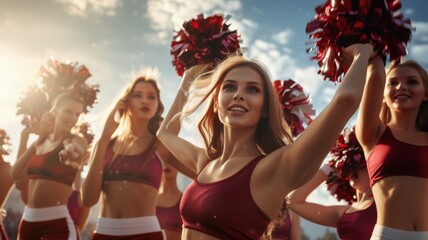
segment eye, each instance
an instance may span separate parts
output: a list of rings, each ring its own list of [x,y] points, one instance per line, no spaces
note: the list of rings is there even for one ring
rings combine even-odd
[[[223,84],[222,90],[225,91],[231,92],[235,90],[236,89],[234,85],[232,84],[225,84],[224,86]]]
[[[415,85],[419,84],[419,81],[416,79],[408,79],[407,82],[408,85]]]
[[[131,96],[134,98],[141,98],[141,94],[139,93],[135,93]]]
[[[250,93],[259,93],[261,91],[258,87],[254,86],[251,86],[247,88],[247,92]]]
[[[148,99],[153,100],[157,99],[156,98],[156,96],[154,95],[148,95]]]
[[[398,85],[398,81],[394,80],[390,80],[387,84],[387,86],[394,86]]]

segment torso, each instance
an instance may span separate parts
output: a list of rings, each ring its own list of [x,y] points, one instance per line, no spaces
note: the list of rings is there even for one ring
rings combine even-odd
[[[247,161],[231,161],[228,169],[223,168],[221,171],[214,171],[220,168],[213,163],[206,166],[186,190],[184,194],[180,209],[183,217],[184,226],[183,235],[190,239],[215,239],[219,238],[226,239],[237,238],[246,239],[245,234],[249,236],[256,236],[264,231],[270,219],[255,203],[251,193],[250,185],[250,178],[252,182],[254,170],[262,159],[260,157]],[[205,209],[201,215],[199,210],[195,210],[195,208]],[[235,172],[227,170],[232,169],[237,170],[232,167],[233,166],[239,169]],[[254,235],[246,228],[252,228],[251,232],[259,232]],[[254,226],[249,226],[256,222],[260,222],[256,224],[258,229]],[[211,217],[217,219],[212,223]],[[239,211],[243,208],[248,209],[245,211]],[[195,222],[197,222],[200,227],[196,227]],[[266,225],[262,229],[259,228],[263,225]],[[234,166],[233,163],[239,163]],[[244,221],[250,221],[245,224]],[[221,228],[229,230],[220,230]],[[228,212],[225,215],[224,211]]]
[[[414,149],[409,152],[405,152],[398,150],[397,154],[388,155],[389,157],[398,155],[401,156],[400,161],[395,164],[402,164],[392,169],[393,173],[383,178],[377,178],[377,181],[373,182],[371,177],[375,174],[374,167],[369,172],[373,186],[372,189],[377,207],[377,224],[388,227],[409,231],[428,231],[428,195],[428,178],[422,177],[428,174],[428,154],[419,155],[425,159],[412,165],[409,161],[415,161],[407,158],[415,155],[415,152],[428,150],[428,133],[422,132],[411,132],[395,129],[391,129],[393,144]],[[379,143],[382,143],[382,135],[377,145],[367,151],[369,156],[367,159],[368,169],[370,168],[371,161],[375,161],[376,151],[383,148]],[[391,150],[397,150],[397,147]],[[403,175],[399,174],[403,171]]]
[[[156,187],[157,183],[153,186],[146,183],[135,181],[131,179],[121,178],[120,179],[103,181],[102,201],[101,214],[102,217],[111,218],[129,218],[145,216],[151,216],[155,215],[155,210],[158,190]],[[148,158],[149,162],[144,166],[144,170],[150,168],[150,161],[154,161],[153,164],[156,164],[151,172],[153,174],[159,174],[159,182],[162,172],[162,162],[157,154],[153,151],[154,158]],[[122,154],[126,154],[125,157],[129,155],[130,157],[137,156],[145,153],[149,144],[147,142],[144,146],[137,146],[131,149],[126,153],[118,153]],[[106,164],[110,164],[110,160],[106,159]],[[137,167],[143,167],[141,161]],[[111,151],[116,148],[109,148],[108,152]],[[146,149],[142,153],[140,149]],[[116,159],[112,161],[120,160],[121,159]]]
[[[56,164],[61,168],[52,168],[51,170],[60,172],[65,171],[68,177],[57,180],[56,177],[43,177],[42,175],[33,177],[30,175],[28,186],[28,193],[27,206],[31,208],[41,208],[67,204],[68,199],[72,191],[71,184],[74,180],[77,173],[77,169],[74,169],[59,162],[59,151],[63,149],[62,140],[54,143],[46,141],[36,148],[36,152],[34,157],[51,157],[53,166]],[[32,167],[31,159],[28,165],[28,169]],[[64,181],[72,182],[70,183],[64,183]],[[60,176],[64,174],[57,174]]]

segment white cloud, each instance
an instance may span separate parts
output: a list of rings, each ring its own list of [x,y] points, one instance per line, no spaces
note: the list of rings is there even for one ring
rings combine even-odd
[[[428,23],[426,22],[414,22],[413,21],[412,26],[416,28],[416,31],[413,32],[412,41],[413,42],[428,42]]]
[[[415,60],[424,65],[428,65],[428,60],[426,56],[428,56],[428,44],[425,44],[421,45],[415,45],[412,47],[411,47],[409,51],[411,58],[415,59]]]
[[[173,30],[178,30],[184,21],[194,18],[201,13],[206,17],[214,13],[230,14],[233,17],[228,21],[232,24],[231,27],[232,30],[238,29],[238,33],[243,37],[249,36],[248,29],[255,28],[256,23],[248,19],[240,18],[240,12],[242,5],[239,0],[229,1],[225,0],[213,1],[199,0],[195,1],[179,0],[149,0],[147,3],[147,17],[151,22],[150,27],[157,32],[153,33],[147,35],[147,39],[154,44],[163,44],[168,43],[173,34]],[[245,39],[243,40],[247,42],[249,40]]]
[[[413,15],[414,14],[414,10],[410,8],[406,8],[405,10],[404,8],[404,16],[408,16],[406,17]]]
[[[285,30],[273,35],[272,38],[272,39],[278,43],[283,45],[287,45],[289,42],[289,41],[294,34],[294,33],[291,29],[287,29]]]
[[[115,16],[116,14],[116,10],[120,5],[120,0],[55,0],[58,2],[62,3],[66,6],[68,14],[75,15],[86,17],[91,13],[100,15]]]

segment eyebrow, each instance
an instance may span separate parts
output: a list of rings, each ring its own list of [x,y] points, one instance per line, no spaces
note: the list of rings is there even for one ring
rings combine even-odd
[[[132,92],[137,93],[141,93],[144,91],[139,90],[135,90]],[[147,93],[151,94],[155,94],[155,92],[153,91],[151,91]]]
[[[246,85],[257,85],[261,86],[263,85],[256,81],[250,81],[246,83],[248,84]],[[228,79],[223,81],[224,83],[228,82],[236,84],[237,82],[236,80]]]
[[[420,76],[414,75],[409,75],[411,76],[406,76],[405,79],[412,79],[417,78]],[[394,76],[392,77],[387,78],[390,79],[391,81],[391,79],[395,80],[399,78]]]

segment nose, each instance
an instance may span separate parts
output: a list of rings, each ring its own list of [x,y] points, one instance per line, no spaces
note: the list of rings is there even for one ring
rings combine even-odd
[[[234,100],[243,100],[243,98],[241,93],[238,89],[238,91],[236,91],[234,96],[233,97]]]
[[[406,89],[407,88],[406,83],[401,82],[397,84],[397,89]]]

